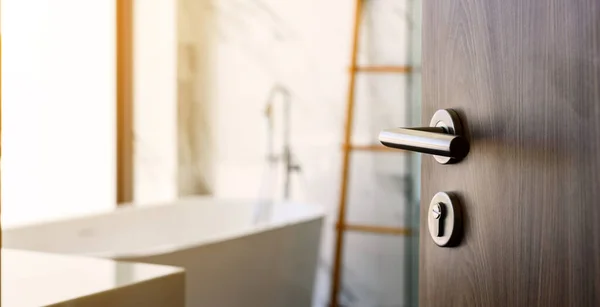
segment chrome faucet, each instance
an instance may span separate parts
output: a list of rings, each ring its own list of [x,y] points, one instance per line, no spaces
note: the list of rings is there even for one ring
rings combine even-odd
[[[291,181],[291,173],[300,171],[300,166],[294,162],[294,156],[291,150],[290,143],[290,118],[291,96],[289,90],[285,87],[279,84],[275,84],[272,88],[269,94],[265,110],[265,116],[267,117],[268,121],[269,132],[267,161],[273,164],[283,160],[285,171],[284,194],[284,199],[289,199],[290,195]],[[273,152],[273,140],[274,136],[273,123],[273,107],[277,94],[281,95],[283,99],[283,152],[279,155],[275,155]]]

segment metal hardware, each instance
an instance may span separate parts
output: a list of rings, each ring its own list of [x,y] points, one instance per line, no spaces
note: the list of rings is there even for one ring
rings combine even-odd
[[[269,136],[268,141],[268,151],[267,160],[269,164],[269,167],[275,167],[278,162],[283,161],[285,171],[284,188],[284,199],[286,200],[290,198],[291,184],[291,177],[292,173],[301,171],[300,165],[295,161],[290,144],[290,121],[291,99],[290,91],[282,85],[277,84],[270,90],[265,111],[265,115],[268,121],[268,132]],[[273,110],[273,106],[276,101],[275,99],[278,93],[282,96],[283,108],[283,136],[282,153],[278,155],[275,154],[273,148],[275,132],[273,128],[274,124]]]
[[[384,146],[434,155],[435,160],[442,164],[456,163],[466,157],[469,151],[469,143],[463,135],[463,128],[458,114],[453,109],[444,109],[436,111],[431,120],[429,127],[409,128],[395,128],[382,130],[379,135],[379,140]]]
[[[439,237],[443,236],[443,218],[444,207],[443,209],[444,204],[443,203],[439,203],[434,205],[432,211],[432,215],[434,219],[434,232],[437,237]]]
[[[439,192],[432,199],[429,207],[428,222],[428,228],[431,236],[435,244],[439,246],[455,246],[460,242],[460,238],[462,234],[462,217],[460,204],[456,196],[451,193]]]

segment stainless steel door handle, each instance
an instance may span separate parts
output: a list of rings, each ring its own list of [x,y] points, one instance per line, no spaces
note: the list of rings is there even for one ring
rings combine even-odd
[[[410,128],[395,128],[382,130],[379,135],[379,140],[384,146],[434,155],[434,157],[439,163],[446,164],[455,163],[466,157],[469,151],[469,144],[467,140],[463,135],[463,128],[457,113],[451,109],[439,110],[434,114],[430,123],[430,127]]]

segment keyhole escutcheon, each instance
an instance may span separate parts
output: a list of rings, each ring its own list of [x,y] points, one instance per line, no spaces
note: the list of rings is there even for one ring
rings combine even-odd
[[[455,246],[459,244],[462,233],[462,220],[461,209],[459,201],[455,194],[448,192],[438,192],[433,198],[430,203],[428,218],[428,226],[431,237],[436,245],[445,247],[448,246]]]

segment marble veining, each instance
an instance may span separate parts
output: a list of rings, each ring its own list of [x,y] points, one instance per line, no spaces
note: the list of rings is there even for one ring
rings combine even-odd
[[[257,197],[264,181],[266,136],[264,110],[268,93],[274,84],[281,84],[291,91],[291,145],[303,171],[292,177],[292,196],[294,200],[323,204],[328,214],[327,223],[324,228],[314,307],[327,306],[333,248],[335,211],[338,205],[342,139],[350,54],[353,8],[353,2],[344,0],[317,0],[295,1],[261,0],[179,0],[180,23],[179,50],[196,54],[181,70],[190,71],[189,65],[196,60],[194,88],[196,101],[211,110],[199,118],[211,128],[206,137],[214,141],[207,147],[215,153],[210,157],[213,194],[225,197]],[[407,238],[352,233],[347,236],[342,297],[351,306],[406,306],[411,290],[407,269],[411,264],[412,246]],[[414,220],[416,182],[405,155],[359,153],[352,156],[349,221],[392,226],[406,226]],[[354,143],[374,144],[380,128],[412,124],[415,112],[415,85],[410,76],[394,74],[364,75],[358,77]],[[414,63],[412,42],[418,20],[412,17],[414,1],[376,0],[366,1],[359,59],[361,64],[382,65],[406,65]],[[280,183],[271,197],[281,198]],[[179,91],[191,91],[188,84],[181,83]]]

